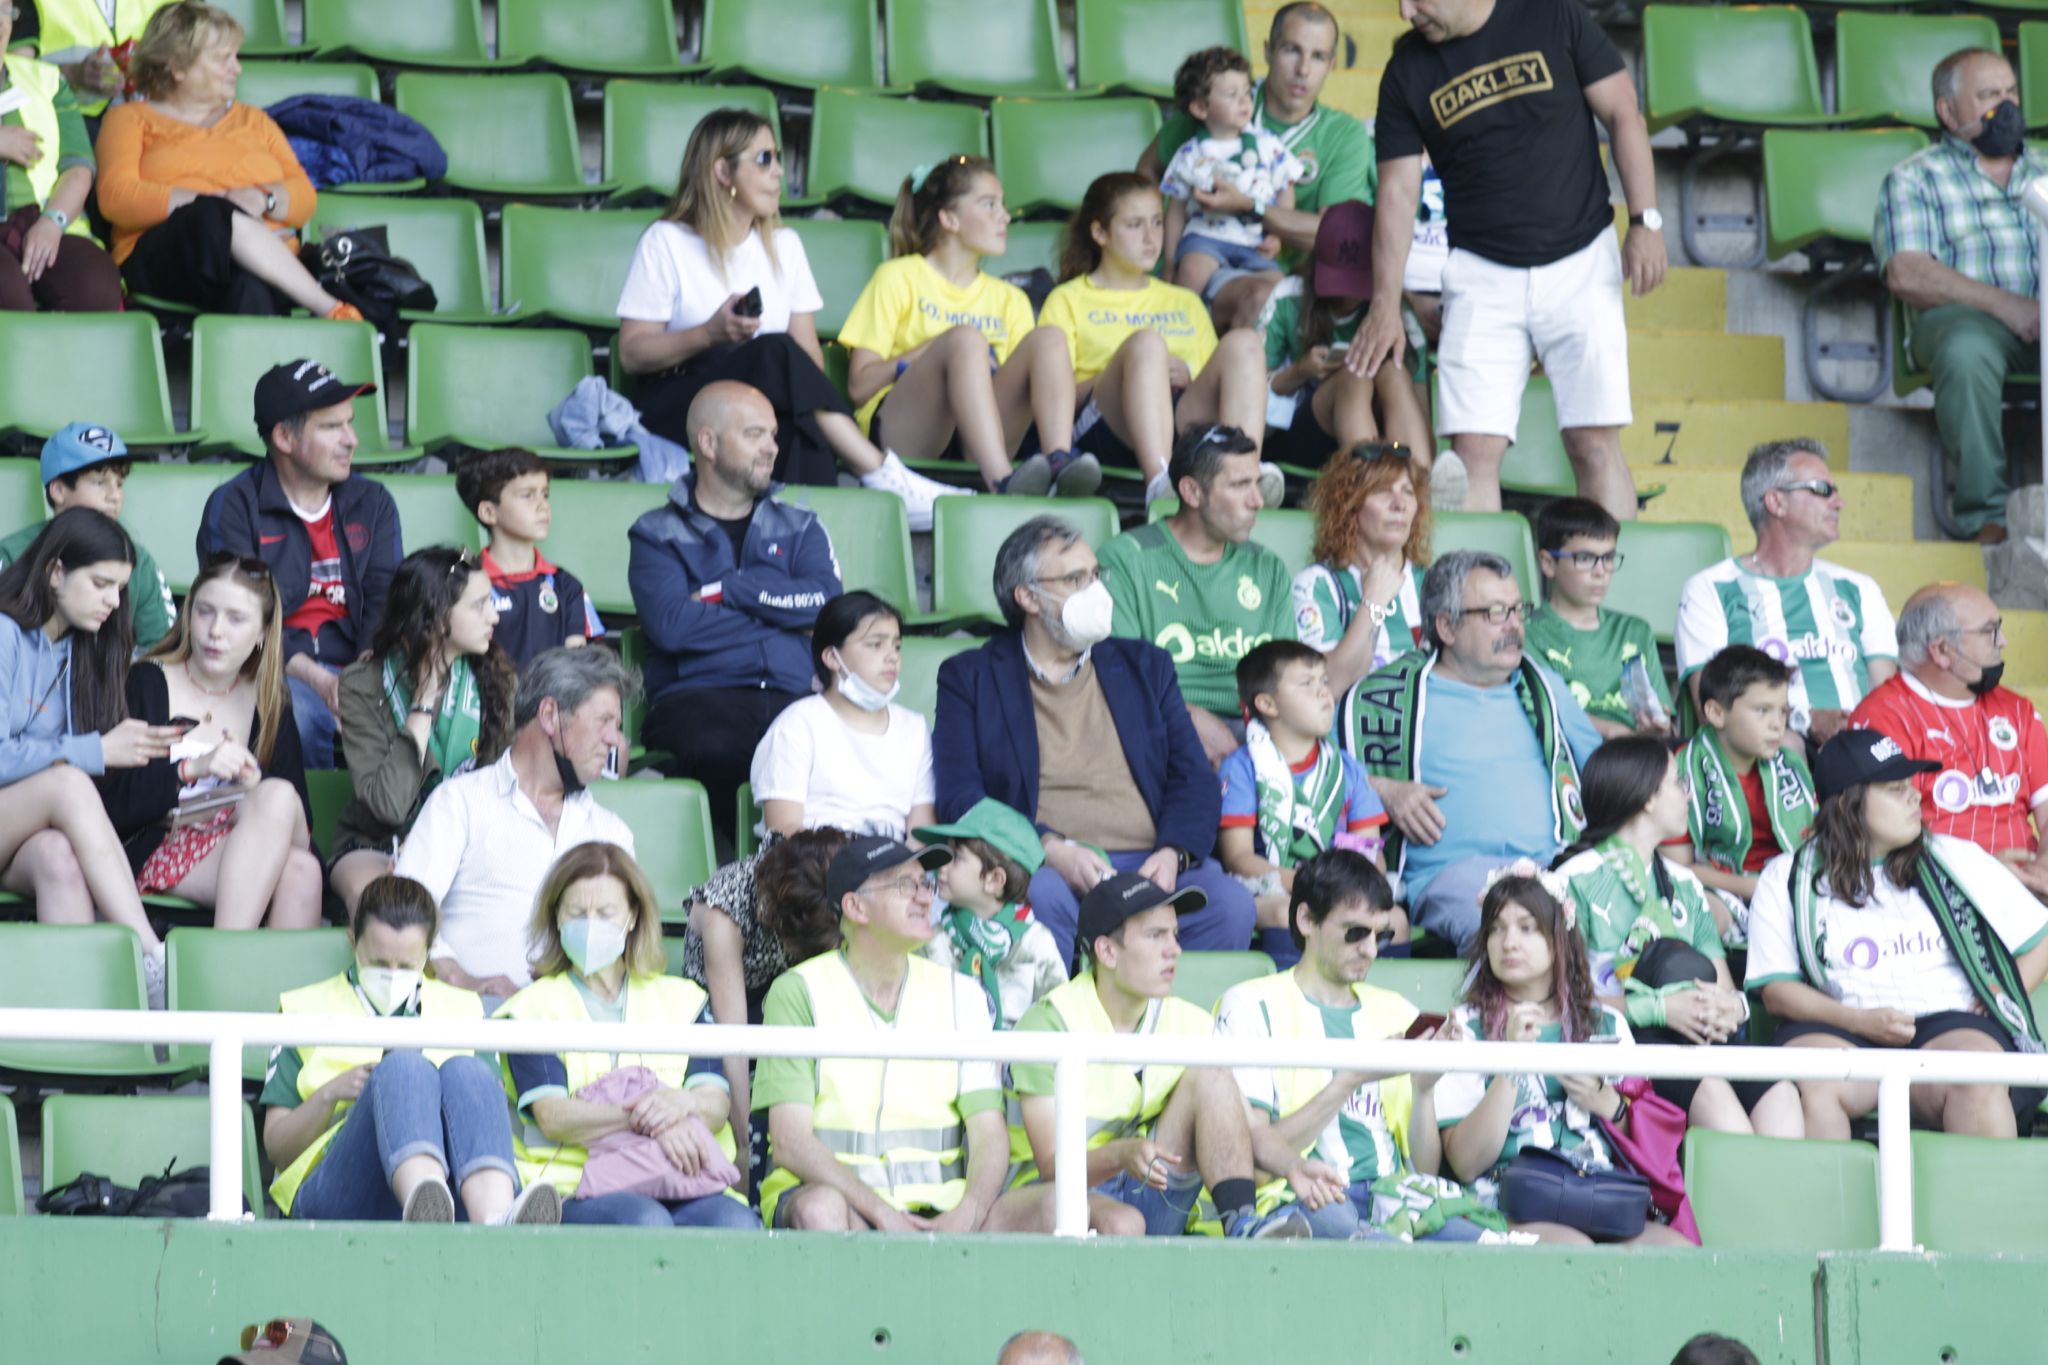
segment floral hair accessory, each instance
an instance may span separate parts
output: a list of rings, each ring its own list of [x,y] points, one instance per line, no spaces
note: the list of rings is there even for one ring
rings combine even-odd
[[[1574,900],[1570,894],[1568,879],[1556,871],[1542,868],[1527,856],[1517,858],[1504,866],[1493,869],[1487,875],[1482,894],[1503,878],[1513,877],[1534,880],[1559,904],[1568,930],[1576,929],[1576,912]]]

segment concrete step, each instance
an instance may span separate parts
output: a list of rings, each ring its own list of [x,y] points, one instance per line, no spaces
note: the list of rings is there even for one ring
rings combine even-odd
[[[1922,587],[1937,581],[1959,581],[1981,588],[1986,586],[1986,570],[1981,549],[1973,544],[1942,541],[1864,541],[1843,539],[1821,551],[1820,557],[1872,576],[1880,585],[1895,616],[1910,595]]]
[[[1639,402],[1644,396],[1659,395],[1692,399],[1747,399],[1782,400],[1785,396],[1784,339],[1775,335],[1754,335],[1696,331],[1630,329],[1629,352],[1631,391]]]
[[[1845,405],[1756,399],[1735,400],[1693,399],[1638,393],[1632,399],[1636,421],[1622,431],[1622,445],[1629,463],[1649,469],[1674,467],[1725,469],[1735,475],[1755,445],[1779,439],[1817,439],[1827,447],[1838,468],[1844,464],[1849,447],[1849,411]]]
[[[1657,329],[1702,332],[1725,332],[1727,315],[1727,280],[1726,271],[1693,267],[1671,267],[1663,284],[1649,295],[1639,298],[1625,291],[1623,304],[1630,329]]]
[[[1753,544],[1755,536],[1741,505],[1737,479],[1726,470],[1659,467],[1631,469],[1638,491],[1662,484],[1667,490],[1648,504],[1642,514],[1648,521],[1713,521],[1727,527],[1732,541],[1740,548]],[[1836,475],[1844,491],[1845,507],[1839,524],[1844,540],[1912,542],[1914,481],[1903,475],[1851,473]]]

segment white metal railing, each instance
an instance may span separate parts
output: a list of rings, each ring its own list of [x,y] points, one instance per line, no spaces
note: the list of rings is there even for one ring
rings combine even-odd
[[[1090,1062],[1200,1066],[1301,1066],[1389,1073],[1414,1071],[1757,1080],[1819,1080],[1877,1082],[1881,1249],[1910,1252],[1914,1245],[1909,1097],[1911,1084],[1971,1083],[2048,1087],[2048,1055],[1929,1050],[1633,1046],[1618,1054],[1611,1046],[1460,1041],[1264,1040],[1059,1032],[864,1034],[852,1038],[815,1029],[718,1025],[678,1027],[506,1020],[454,1021],[301,1015],[0,1008],[0,1041],[208,1045],[211,1134],[210,1219],[237,1220],[242,1216],[241,1087],[244,1046],[303,1045],[464,1050],[504,1053],[616,1052],[681,1053],[709,1057],[863,1058],[1054,1063],[1056,1115],[1055,1232],[1066,1237],[1087,1232],[1085,1069]]]

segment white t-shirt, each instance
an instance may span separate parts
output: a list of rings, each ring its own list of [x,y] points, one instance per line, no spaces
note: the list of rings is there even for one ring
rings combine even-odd
[[[775,720],[754,753],[750,777],[754,802],[763,808],[770,799],[801,802],[805,828],[832,826],[857,834],[874,834],[903,840],[908,834],[910,811],[935,800],[931,737],[921,714],[891,703],[887,730],[880,734],[861,733],[846,725],[822,695],[812,695],[789,706]]]
[[[777,268],[771,265],[757,230],[728,252],[722,271],[715,265],[701,236],[687,225],[660,220],[649,227],[639,241],[616,308],[620,319],[663,323],[667,332],[686,329],[706,322],[731,295],[759,286],[762,295],[761,332],[787,333],[792,314],[815,314],[823,303],[799,235],[789,228],[776,228],[774,238]]]
[[[1816,891],[1816,917],[1827,980],[1824,985],[1806,980],[1797,947],[1789,883],[1793,854],[1775,857],[1762,871],[1751,909],[1747,982],[1751,990],[1771,981],[1788,980],[1813,985],[1846,1006],[1861,1009],[1893,1008],[1920,1017],[1942,1011],[1977,1009],[1979,1002],[1918,888],[1899,889],[1878,871],[1873,896],[1863,908],[1853,908],[1829,895],[1825,878]],[[1950,836],[1929,835],[1928,844],[1968,894],[2011,953],[2020,955],[2048,929],[2048,912],[2000,861],[1974,844]]]

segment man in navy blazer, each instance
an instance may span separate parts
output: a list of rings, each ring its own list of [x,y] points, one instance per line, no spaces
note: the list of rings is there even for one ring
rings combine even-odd
[[[1053,515],[1023,523],[1000,547],[993,574],[996,594],[1009,627],[981,648],[951,657],[940,668],[933,748],[938,818],[955,820],[982,797],[993,797],[1032,818],[1045,844],[1045,864],[1030,882],[1030,907],[1072,961],[1080,894],[1115,872],[1139,872],[1169,892],[1192,884],[1208,894],[1208,906],[1181,921],[1184,948],[1240,951],[1251,944],[1254,920],[1252,894],[1211,857],[1220,815],[1220,786],[1187,713],[1170,656],[1148,641],[1108,637],[1113,608],[1093,551],[1072,525]]]

